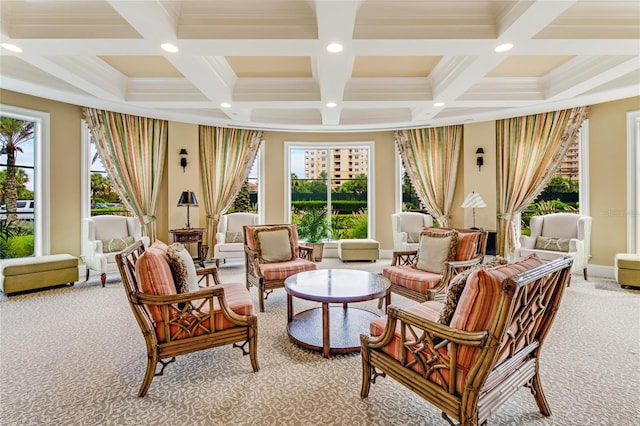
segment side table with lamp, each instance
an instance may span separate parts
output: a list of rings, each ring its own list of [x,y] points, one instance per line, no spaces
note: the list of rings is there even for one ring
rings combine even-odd
[[[187,218],[186,227],[179,229],[173,229],[169,230],[173,237],[173,241],[185,244],[196,243],[197,245],[197,254],[194,258],[194,262],[198,262],[202,265],[206,257],[208,246],[203,244],[203,235],[206,231],[206,228],[192,228],[190,222],[190,207],[198,207],[198,202],[193,191],[183,191],[177,204],[178,207],[187,207]]]

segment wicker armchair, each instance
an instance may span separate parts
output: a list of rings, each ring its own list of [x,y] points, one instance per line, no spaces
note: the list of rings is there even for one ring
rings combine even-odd
[[[284,288],[284,279],[296,273],[317,269],[317,265],[312,260],[313,251],[311,247],[298,245],[297,225],[293,224],[283,224],[281,225],[247,225],[243,227],[245,254],[246,286],[248,290],[252,286],[256,286],[258,290],[259,310],[264,313],[264,301],[275,288]]]
[[[228,344],[241,348],[244,355],[249,355],[253,371],[259,371],[257,356],[257,317],[253,311],[253,301],[250,294],[242,284],[219,284],[216,266],[197,270],[201,280],[212,274],[216,285],[188,293],[176,294],[176,289],[165,251],[156,242],[147,251],[139,241],[115,256],[130,306],[144,337],[147,348],[147,368],[137,396],[142,397],[146,394],[154,377],[162,375],[167,365],[175,361],[177,356]],[[156,373],[157,363],[161,364],[160,370]]]
[[[563,258],[545,264],[533,255],[518,262],[484,270],[480,268],[469,275],[449,325],[439,322],[443,303],[428,301],[405,310],[390,305],[387,315],[373,321],[370,326],[371,336],[361,334],[362,377],[361,398],[367,398],[372,383],[379,377],[390,377],[414,392],[441,411],[444,419],[453,426],[452,418],[465,426],[482,424],[507,400],[523,386],[530,388],[541,413],[550,417],[551,411],[542,389],[539,367],[539,359],[545,338],[551,327],[565,288],[570,279],[571,258]]]
[[[475,229],[455,229],[459,236],[457,244],[456,257],[454,261],[444,261],[441,266],[442,272],[425,271],[419,268],[419,250],[395,251],[390,266],[383,268],[382,274],[390,280],[392,292],[419,302],[434,300],[443,301],[446,295],[444,291],[446,284],[455,276],[461,272],[483,261],[487,243],[488,232]],[[446,233],[454,228],[424,228],[437,233]],[[424,238],[424,231],[420,238]]]

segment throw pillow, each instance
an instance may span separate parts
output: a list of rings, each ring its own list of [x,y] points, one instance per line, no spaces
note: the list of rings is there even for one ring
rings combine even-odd
[[[535,249],[556,251],[567,252],[569,251],[569,239],[565,238],[559,238],[538,236],[536,239]]]
[[[243,232],[226,232],[225,235],[225,243],[244,243],[244,241]]]
[[[407,243],[418,243],[419,241],[420,236],[420,232],[407,232]]]
[[[190,254],[186,249],[182,243],[172,243],[167,249],[168,262],[172,273],[177,293],[186,293],[199,290],[197,274],[193,260]]]
[[[134,243],[134,237],[129,236],[122,238],[115,238],[107,240],[102,240],[103,253],[119,252],[125,249],[130,245]]]
[[[415,266],[418,269],[433,273],[442,274],[446,268],[445,262],[451,261],[455,260],[458,232],[454,230],[444,232],[440,232],[426,231],[421,234],[418,252],[418,259]]]
[[[293,260],[295,255],[293,248],[294,244],[292,239],[290,226],[274,226],[256,231],[255,240],[256,238],[256,248],[260,255],[260,263],[275,263]]]

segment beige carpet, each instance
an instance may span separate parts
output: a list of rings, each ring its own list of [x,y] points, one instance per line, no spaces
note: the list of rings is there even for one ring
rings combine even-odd
[[[165,376],[155,378],[146,397],[135,397],[145,368],[145,346],[116,273],[110,277],[105,289],[95,277],[87,283],[0,299],[0,425],[411,425],[446,425],[438,411],[389,378],[381,378],[372,387],[369,398],[363,401],[359,398],[361,367],[359,354],[334,356],[324,360],[319,354],[293,346],[286,333],[286,299],[284,290],[277,290],[266,302],[266,313],[259,313],[259,372],[253,373],[248,359],[237,349],[219,348],[181,357],[165,371]],[[488,421],[492,425],[638,425],[640,377],[640,292],[622,290],[610,280],[596,279],[585,281],[576,275],[566,294],[544,350],[541,363],[543,385],[553,413],[549,418],[541,417],[527,388],[522,389]],[[321,262],[320,267],[346,267],[379,271],[388,261],[342,264],[334,258]],[[221,271],[223,282],[242,282],[243,264],[224,265]],[[392,303],[406,307],[413,302],[393,294]],[[365,302],[364,307],[377,311],[376,302]]]

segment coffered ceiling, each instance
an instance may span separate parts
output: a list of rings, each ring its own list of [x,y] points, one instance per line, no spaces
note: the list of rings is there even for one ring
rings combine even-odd
[[[180,121],[223,126],[306,131],[352,131],[420,127],[489,120],[618,99],[640,94],[640,2],[636,0],[617,1],[561,0],[513,1],[475,0],[229,0],[171,1],[99,0],[95,1],[1,0],[0,5],[0,42],[17,45],[23,52],[0,49],[0,88],[75,104]],[[334,41],[344,44],[341,53],[327,53],[326,46]],[[512,42],[514,49],[496,54],[495,46]],[[176,53],[165,52],[159,45],[170,42],[180,50]]]

